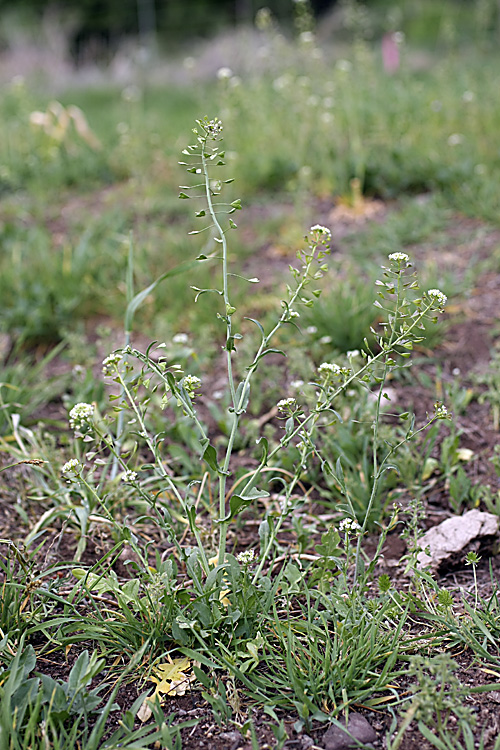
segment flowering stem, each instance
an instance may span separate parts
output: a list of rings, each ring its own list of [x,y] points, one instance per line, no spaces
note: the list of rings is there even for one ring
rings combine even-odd
[[[116,435],[116,439],[115,444],[116,448],[111,469],[110,479],[112,480],[116,478],[118,470],[118,456],[120,455],[123,437],[124,414],[123,409],[120,409],[117,420]],[[125,331],[125,349],[130,345],[130,331]],[[123,383],[120,386],[120,399],[123,401],[125,394]]]
[[[234,384],[234,379],[232,370],[231,351],[229,344],[232,337],[232,326],[231,317],[234,311],[230,303],[229,294],[227,244],[225,234],[219,222],[213,205],[209,174],[205,149],[206,142],[204,143],[201,152],[202,166],[205,182],[205,195],[209,212],[217,230],[218,236],[218,240],[222,247],[222,269],[223,295],[225,310],[226,332],[226,355],[228,378],[232,401],[234,409],[236,406],[236,394]]]
[[[304,418],[302,422],[291,431],[284,443],[281,443],[272,450],[253,472],[249,480],[243,489],[242,494],[248,492],[258,480],[261,471],[284,446],[289,444],[305,428],[311,423],[315,424],[320,413],[329,409],[337,396],[356,380],[361,379],[372,366],[390,353],[388,350],[382,350],[371,358],[361,369],[354,373],[332,393],[328,400],[327,404],[319,410],[314,411]],[[415,318],[411,325],[392,342],[392,350],[393,350],[407,340],[412,331],[424,318],[433,305],[431,301],[426,308]]]
[[[269,538],[265,549],[261,556],[261,558],[252,578],[252,585],[256,585],[256,584],[264,566],[277,534],[279,531],[285,519],[288,515],[287,510],[288,501],[295,487],[299,480],[299,473],[300,469],[298,469],[287,488],[284,503],[285,501],[285,506],[273,530],[269,535]]]
[[[361,542],[367,527],[372,507],[377,494],[383,466],[394,451],[392,448],[385,458],[380,467],[378,467],[378,438],[380,422],[381,401],[389,369],[388,359],[394,348],[394,340],[396,333],[396,328],[400,304],[402,287],[402,275],[400,271],[398,274],[397,294],[394,317],[391,323],[391,331],[389,340],[383,348],[382,354],[385,354],[384,367],[376,403],[376,409],[373,427],[373,478],[372,487],[369,500],[357,542],[355,560],[354,584],[355,584],[359,571],[361,548]],[[403,445],[406,439],[399,444]]]
[[[247,369],[247,373],[239,389],[239,398],[233,402],[234,406],[232,425],[222,469],[219,479],[219,518],[220,530],[218,560],[219,564],[224,562],[227,531],[229,521],[221,521],[226,515],[225,501],[226,491],[226,480],[230,465],[230,461],[239,424],[240,417],[243,412],[252,376],[257,368],[261,357],[272,338],[288,319],[289,309],[297,300],[309,278],[309,274],[315,259],[317,246],[315,246],[305,265],[303,275],[289,301],[288,306],[284,310],[275,326],[267,335],[263,336],[259,347],[251,364]],[[258,481],[256,476],[248,482],[242,494],[253,486],[254,481]]]
[[[172,479],[166,470],[158,453],[157,447],[150,438],[144,422],[134,399],[130,393],[124,380],[120,376],[120,382],[123,386],[124,391],[140,425],[141,430],[141,434],[145,439],[148,447],[155,458],[155,463],[159,468],[161,476],[165,480],[181,506],[187,518],[189,519],[189,514],[182,496]],[[190,525],[197,542],[202,560],[202,565],[204,570],[208,575],[209,569],[208,561],[200,537],[199,531],[194,523]]]

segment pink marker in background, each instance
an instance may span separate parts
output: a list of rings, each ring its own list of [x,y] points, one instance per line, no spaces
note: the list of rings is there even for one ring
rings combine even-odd
[[[393,73],[398,70],[400,63],[400,57],[396,34],[394,32],[389,34],[385,34],[382,40],[382,55],[384,70],[389,73]]]

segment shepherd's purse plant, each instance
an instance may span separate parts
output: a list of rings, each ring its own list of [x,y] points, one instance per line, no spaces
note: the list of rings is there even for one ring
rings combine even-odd
[[[362,547],[383,473],[398,470],[393,461],[400,447],[438,420],[451,418],[443,404],[438,403],[420,426],[408,412],[390,414],[406,425],[397,441],[380,446],[378,437],[387,394],[385,383],[393,370],[406,365],[414,345],[420,341],[426,320],[438,318],[446,303],[446,297],[438,288],[421,292],[408,254],[392,252],[377,284],[377,305],[383,320],[379,330],[371,330],[376,342],[372,347],[367,340],[359,358],[347,357],[344,362],[323,362],[311,376],[310,398],[285,393],[276,406],[282,428],[280,439],[272,446],[263,435],[257,440],[261,457],[241,482],[234,483],[233,459],[239,431],[251,396],[252,381],[258,368],[264,368],[268,355],[285,354],[276,346],[279,330],[286,326],[299,327],[301,311],[312,305],[319,294],[316,284],[326,271],[331,230],[319,223],[311,227],[297,256],[275,324],[266,330],[258,320],[247,319],[256,329],[259,341],[245,366],[237,362],[239,341],[250,333],[238,314],[238,301],[233,299],[228,247],[230,233],[238,228],[233,217],[242,207],[240,199],[224,203],[222,190],[231,180],[214,178],[214,172],[224,166],[224,151],[221,146],[223,125],[219,119],[202,119],[193,131],[196,141],[184,150],[186,171],[193,177],[194,184],[181,187],[180,199],[200,201],[196,216],[205,225],[191,234],[209,235],[198,263],[218,262],[220,270],[220,286],[208,289],[194,288],[196,300],[205,293],[220,297],[219,321],[222,329],[226,384],[229,396],[227,441],[221,450],[198,414],[198,403],[203,393],[204,379],[183,371],[163,354],[166,345],[154,343],[144,352],[130,344],[106,357],[102,371],[120,388],[114,397],[114,415],[100,417],[91,404],[79,403],[70,410],[70,424],[81,446],[78,456],[68,461],[62,470],[67,481],[86,485],[110,522],[117,524],[106,510],[103,478],[112,462],[123,480],[151,509],[199,588],[203,579],[221,584],[226,568],[241,564],[227,551],[228,526],[247,508],[270,494],[262,484],[270,476],[281,451],[291,451],[296,458],[294,472],[283,490],[279,514],[268,512],[260,525],[261,550],[252,570],[252,582],[255,586],[270,563],[277,534],[284,522],[305,499],[296,493],[302,476],[313,461],[333,477],[343,496],[340,514],[356,542],[353,552],[356,584],[365,580]],[[364,515],[360,519],[343,474],[340,458],[333,464],[321,456],[321,433],[333,429],[341,417],[336,411],[336,401],[356,387],[368,388],[374,399],[371,493]],[[164,434],[150,430],[149,409],[165,409],[191,422],[197,434],[200,464],[199,478],[189,482],[175,475],[164,453]],[[206,531],[206,520],[200,511],[200,499],[209,492],[217,497],[215,519],[217,549]],[[173,520],[181,515],[192,533],[192,546],[182,545]],[[129,301],[129,312],[135,309],[145,296],[144,291]],[[123,440],[123,413],[127,414],[129,435]],[[113,431],[113,418],[121,412],[120,431]],[[122,524],[118,532],[130,535]],[[141,558],[146,569],[148,554]],[[254,277],[248,283],[259,283]]]

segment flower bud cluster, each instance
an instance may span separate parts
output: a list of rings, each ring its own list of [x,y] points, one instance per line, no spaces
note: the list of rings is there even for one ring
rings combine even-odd
[[[92,424],[92,419],[94,412],[94,406],[91,404],[82,402],[75,405],[69,412],[69,423],[71,428],[76,431],[82,432],[86,432],[90,431]]]
[[[355,521],[349,518],[344,518],[339,525],[339,531],[352,534],[358,534],[361,528],[359,524]]]
[[[427,293],[428,297],[440,307],[444,307],[447,301],[447,296],[438,289],[430,289]]]
[[[121,477],[121,478],[124,483],[131,483],[136,481],[138,475],[135,471],[127,469],[123,473]]]
[[[311,226],[310,231],[314,242],[326,244],[331,241],[331,231],[326,227],[317,223],[316,225]]]
[[[111,376],[115,374],[118,368],[118,365],[122,357],[121,353],[115,353],[108,356],[103,360],[102,365],[102,371],[105,376]]]
[[[278,411],[282,413],[291,413],[297,410],[297,402],[295,398],[291,397],[289,398],[280,400],[277,404]]]
[[[249,549],[239,553],[237,556],[237,561],[244,565],[249,565],[254,561],[255,557],[255,553],[253,549]]]
[[[341,372],[341,369],[337,364],[324,362],[318,367],[318,372],[322,375],[340,376]]]
[[[190,397],[190,398],[194,398],[196,395],[195,391],[200,388],[201,384],[201,380],[197,376],[191,375],[187,375],[182,379],[182,384]]]
[[[215,139],[221,135],[223,128],[222,122],[217,118],[213,118],[215,119],[204,121],[203,125],[207,134],[210,138]]]
[[[64,464],[61,468],[61,474],[64,475],[80,474],[82,470],[82,465],[78,459],[74,458]]]
[[[389,254],[389,256],[388,257],[390,261],[397,263],[407,263],[409,262],[409,258],[408,254],[401,252],[396,252]]]
[[[451,415],[448,411],[447,407],[439,401],[434,403],[434,417],[437,419],[451,419]]]

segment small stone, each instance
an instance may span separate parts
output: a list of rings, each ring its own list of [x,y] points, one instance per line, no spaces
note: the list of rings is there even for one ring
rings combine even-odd
[[[234,731],[222,732],[219,736],[218,734],[218,739],[224,743],[224,748],[227,748],[227,750],[246,750],[250,748],[250,747],[245,741],[241,733],[236,730],[232,730]]]
[[[344,726],[330,726],[323,738],[324,750],[347,750],[358,746],[355,741],[366,744],[374,742],[377,738],[377,734],[367,720],[361,715],[355,712],[350,712],[346,729],[345,726],[345,719],[338,722]]]
[[[494,536],[499,532],[499,516],[473,509],[461,516],[456,516],[449,518],[426,532],[418,542],[422,550],[417,557],[417,564],[420,569],[429,566],[435,571],[445,562],[456,563],[467,546],[475,540],[479,540],[483,537]],[[424,552],[428,547],[430,554]]]

